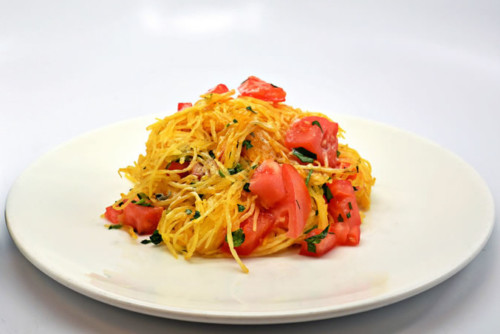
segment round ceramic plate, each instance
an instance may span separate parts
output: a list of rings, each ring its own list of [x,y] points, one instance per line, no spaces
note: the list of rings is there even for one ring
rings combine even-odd
[[[486,185],[477,173],[457,156],[425,139],[376,122],[339,115],[333,116],[346,131],[346,141],[372,163],[376,183],[372,193],[372,206],[362,225],[361,244],[356,247],[340,247],[319,259],[300,256],[293,252],[262,258],[244,259],[251,273],[245,275],[232,259],[174,259],[164,248],[140,244],[121,231],[104,229],[105,222],[100,216],[106,207],[131,185],[117,175],[117,169],[132,163],[144,151],[147,134],[144,128],[155,120],[152,116],[119,123],[81,136],[45,155],[26,170],[15,183],[9,195],[6,208],[7,224],[13,239],[23,254],[39,269],[62,284],[89,297],[123,308],[156,316],[203,322],[246,324],[295,322],[342,316],[380,307],[410,297],[443,281],[468,264],[484,246],[492,230],[494,213],[492,197]]]

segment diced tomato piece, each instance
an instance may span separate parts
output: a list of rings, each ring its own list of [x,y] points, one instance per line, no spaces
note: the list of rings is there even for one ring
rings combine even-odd
[[[143,206],[132,203],[129,203],[123,210],[123,224],[131,226],[136,230],[138,234],[152,234],[156,230],[163,211],[163,207],[153,207]]]
[[[245,235],[245,239],[243,243],[239,246],[234,248],[239,255],[249,255],[261,244],[263,240],[272,229],[275,219],[273,215],[265,211],[261,211],[257,219],[256,230],[253,230],[253,225],[254,215],[245,220],[241,225],[242,230]],[[222,250],[229,253],[229,247],[226,241],[222,246]]]
[[[259,200],[263,207],[269,208],[281,200],[285,197],[285,190],[284,186],[281,166],[276,162],[270,159],[263,162],[255,171],[251,179],[249,188],[252,193],[257,195]]]
[[[189,166],[189,162],[187,161],[181,164],[181,163],[174,161],[170,163],[169,164],[167,169],[170,170],[179,170],[187,168]],[[183,172],[185,173],[181,173],[178,175],[182,178],[185,177],[191,173],[187,172]]]
[[[314,257],[320,257],[328,252],[332,249],[337,245],[337,235],[328,233],[318,244],[314,244],[316,249],[315,252],[309,252],[308,247],[306,240],[301,242],[301,248],[299,254],[302,255]],[[312,231],[308,233],[307,238],[316,235],[321,234],[322,230],[317,228]]]
[[[288,229],[287,236],[291,238],[297,238],[302,234],[311,210],[311,200],[305,181],[293,166],[284,163],[282,167],[283,175],[283,180],[286,194],[285,201],[288,211]]]
[[[229,90],[227,86],[223,84],[219,84],[213,88],[207,91],[209,92],[206,93],[213,93],[222,94],[228,92]]]
[[[354,190],[350,181],[346,180],[335,180],[328,184],[327,184],[333,196],[328,205],[328,212],[331,214],[335,221],[333,228],[333,232],[342,225],[347,226],[348,232],[345,239],[341,240],[340,244],[353,245],[358,245],[360,238],[360,230],[361,220]]]
[[[107,220],[114,224],[119,224],[121,219],[122,213],[123,215],[123,210],[118,210],[113,208],[113,206],[108,206],[104,215]]]
[[[271,102],[281,102],[285,101],[286,96],[286,92],[281,88],[266,82],[254,76],[251,76],[241,84],[238,88],[239,91],[242,96],[247,96],[252,97],[266,101]]]
[[[177,110],[180,111],[189,107],[192,107],[192,103],[188,102],[184,102],[186,103],[180,102],[182,103],[178,103],[178,107]]]
[[[336,222],[332,224],[330,228],[330,232],[333,232],[336,236],[338,245],[342,245],[346,244],[346,243],[350,229],[349,224],[346,222]]]
[[[328,167],[337,167],[338,165],[337,155],[338,145],[337,135],[338,131],[338,124],[322,117],[309,116],[298,120],[293,123],[286,133],[285,138],[285,146],[291,150],[295,148],[301,147],[317,155],[317,159],[321,164],[326,166],[328,160]]]

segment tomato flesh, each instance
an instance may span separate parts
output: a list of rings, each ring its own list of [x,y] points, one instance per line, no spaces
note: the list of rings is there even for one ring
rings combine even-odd
[[[163,207],[153,207],[143,206],[132,203],[130,203],[123,209],[118,210],[110,206],[106,208],[105,217],[107,219],[114,224],[120,224],[132,226],[140,235],[147,234],[151,234],[156,230],[163,211]]]
[[[245,239],[243,243],[239,246],[234,248],[239,255],[249,255],[261,244],[263,240],[272,229],[275,220],[274,216],[270,213],[263,211],[261,211],[257,219],[256,230],[253,230],[254,220],[254,216],[250,217],[243,222],[240,227],[245,235]],[[222,246],[222,250],[229,253],[229,246],[226,241]]]
[[[272,207],[273,205],[282,200],[285,196],[285,190],[284,186],[281,166],[276,162],[270,159],[263,162],[255,171],[251,179],[249,188],[251,192],[257,195],[259,200],[263,207],[268,208]]]
[[[180,102],[179,104],[178,102],[178,106],[177,110],[180,111],[189,107],[192,107],[192,103],[188,102]]]
[[[311,200],[305,181],[292,165],[287,164],[283,164],[282,168],[283,174],[283,180],[286,194],[285,203],[288,209],[288,229],[287,236],[291,238],[297,238],[302,234],[311,210]]]
[[[341,232],[342,229],[342,237],[338,239],[340,244],[354,246],[360,243],[360,231],[361,219],[354,190],[350,181],[346,180],[335,180],[328,184],[327,184],[333,196],[328,205],[328,211],[336,221],[331,229],[336,234],[336,229]]]
[[[266,101],[271,102],[281,102],[285,101],[286,96],[286,92],[281,88],[264,81],[254,76],[251,76],[241,84],[238,88],[239,91],[242,96],[247,96],[252,97]]]
[[[308,246],[306,241],[301,241],[301,248],[299,252],[300,255],[315,257],[320,257],[328,252],[332,249],[338,244],[336,235],[328,233],[318,244],[315,244],[315,252],[308,251]],[[316,235],[321,234],[322,230],[317,228],[308,233],[307,238]]]
[[[206,93],[213,93],[222,94],[228,92],[229,90],[227,86],[223,84],[219,84],[213,88],[207,91],[209,92]]]
[[[285,146],[291,150],[295,148],[301,147],[317,155],[317,160],[323,165],[331,167],[337,167],[338,165],[337,155],[338,145],[337,135],[338,131],[338,124],[323,117],[309,116],[298,120],[293,123],[286,133],[285,138]]]

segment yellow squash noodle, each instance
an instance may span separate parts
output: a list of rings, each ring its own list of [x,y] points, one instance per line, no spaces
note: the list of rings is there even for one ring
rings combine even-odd
[[[299,163],[284,144],[285,133],[295,120],[308,116],[327,117],[318,113],[305,112],[281,103],[274,104],[250,97],[235,97],[233,90],[223,94],[204,94],[194,105],[162,119],[148,127],[150,134],[146,144],[146,155],[140,155],[134,165],[118,170],[135,184],[128,194],[122,194],[122,200],[132,201],[140,193],[146,194],[155,206],[165,207],[157,229],[168,249],[176,258],[179,254],[188,259],[195,255],[208,257],[229,256],[220,249],[227,239],[230,252],[244,271],[248,271],[235,251],[231,232],[237,230],[242,222],[253,216],[255,228],[260,207],[256,204],[256,196],[244,190],[256,168],[263,160],[272,159],[281,164],[291,164],[305,180],[309,176],[308,189],[311,196],[312,208],[305,228],[316,225],[320,228],[326,227],[331,221],[323,195],[322,185],[333,179],[351,179],[353,186],[357,188],[356,196],[359,207],[365,210],[370,207],[370,190],[375,181],[372,177],[370,163],[362,158],[355,150],[343,144],[339,144],[339,158],[342,168],[331,168],[322,166],[316,161],[307,165]],[[250,256],[263,256],[279,252],[299,242],[304,238],[291,239],[286,236],[286,229],[276,226]],[[173,162],[183,169],[167,169]]]

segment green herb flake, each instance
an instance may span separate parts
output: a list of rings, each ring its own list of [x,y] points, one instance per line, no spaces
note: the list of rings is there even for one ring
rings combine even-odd
[[[188,215],[192,214],[192,210],[190,209],[186,209],[185,211],[187,215]]]
[[[244,140],[242,144],[247,150],[253,147],[253,145],[252,145],[250,140]]]
[[[297,199],[295,200],[297,205],[299,209],[300,211],[301,209],[300,205]]]
[[[320,123],[318,122],[320,121],[315,120],[317,121],[314,121],[313,120],[312,125],[315,125],[319,127],[322,133],[323,133],[323,130]]]
[[[242,171],[243,170],[240,164],[239,163],[234,166],[236,167],[230,168],[228,170],[229,174],[232,175],[236,174]]]
[[[142,193],[138,193],[137,196],[140,199],[137,201],[133,200],[132,203],[142,206],[150,207],[154,206],[150,203],[150,200],[148,196],[146,194]]]
[[[322,187],[324,196],[325,196],[327,202],[328,204],[333,197],[333,193],[332,195],[331,191],[327,185],[328,184],[323,184]]]
[[[243,190],[247,192],[250,192],[249,185],[250,187],[250,183],[245,183],[243,187]]]
[[[337,221],[340,222],[344,222],[344,220],[341,214],[339,214],[337,218]]]
[[[124,226],[121,224],[116,224],[112,225],[109,225],[108,229],[110,230],[115,229],[120,229]]]
[[[349,211],[346,215],[347,219],[351,218],[351,214]]]
[[[195,213],[192,219],[193,220],[200,218],[201,215],[199,211],[195,211]]]
[[[238,210],[238,212],[242,212],[245,211],[245,206],[241,205],[242,204],[237,204]]]
[[[315,212],[315,216],[318,216],[319,212],[317,209]]]
[[[245,235],[242,228],[240,228],[237,230],[232,232],[233,245],[234,247],[238,247],[242,245],[245,240]]]
[[[313,170],[309,170],[308,175],[307,175],[305,183],[306,183],[306,186],[309,184],[310,178],[313,172]]]
[[[251,106],[248,106],[245,108],[255,114],[257,114],[257,112],[253,110]]]
[[[359,172],[359,166],[356,166],[356,170],[358,174]]]
[[[317,155],[313,153],[302,147],[297,147],[299,148],[295,148],[292,150],[292,154],[296,156],[301,162],[310,163],[315,162],[313,161],[317,159]]]
[[[220,177],[225,178],[225,177],[224,173],[220,170],[218,172],[220,176]]]
[[[337,150],[336,155],[338,158],[340,156],[341,152]]]
[[[147,244],[152,243],[155,245],[156,245],[160,244],[163,240],[161,234],[157,231],[159,230],[155,230],[151,236],[147,239],[141,241],[141,244]]]
[[[354,186],[353,185],[353,190],[356,191],[358,190],[358,188]]]
[[[216,158],[214,153],[211,149],[209,152],[210,157],[213,159],[215,159]]]
[[[258,166],[259,165],[255,164],[251,166],[251,169],[254,169],[258,167]]]
[[[330,225],[328,225],[322,232],[318,234],[305,239],[304,241],[308,244],[307,245],[308,251],[312,253],[316,253],[316,245],[318,244],[327,236]]]
[[[317,228],[318,226],[317,224],[311,227],[311,228],[305,231],[304,230],[304,234],[306,234],[306,235],[312,231],[313,230]]]
[[[235,124],[239,122],[235,119],[233,119],[233,123]]]
[[[348,202],[348,206],[351,211],[353,208],[352,204],[350,203],[352,202]]]

